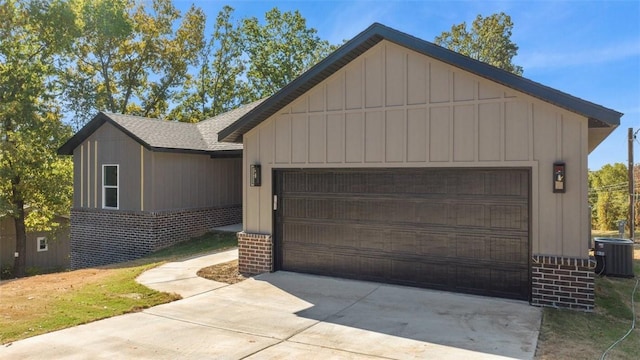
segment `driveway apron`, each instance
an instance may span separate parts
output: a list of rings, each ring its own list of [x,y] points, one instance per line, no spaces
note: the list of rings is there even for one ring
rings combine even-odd
[[[508,359],[532,359],[536,348],[542,310],[522,302],[389,285],[285,272],[263,274],[233,285],[211,282],[208,287],[198,284],[191,276],[200,268],[238,256],[231,253],[207,259],[203,266],[202,259],[169,266],[150,274],[145,273],[139,280],[148,286],[169,291],[168,284],[175,283],[177,291],[184,292],[184,299],[145,310],[22,340],[0,347],[0,359],[88,359],[134,358],[139,359],[365,359]]]

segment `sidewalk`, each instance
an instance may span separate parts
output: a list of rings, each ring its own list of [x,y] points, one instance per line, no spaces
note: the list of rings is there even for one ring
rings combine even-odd
[[[205,279],[197,276],[197,271],[205,267],[227,262],[234,260],[238,258],[238,249],[226,251],[198,257],[181,261],[171,262],[149,270],[141,274],[136,281],[152,289],[159,291],[179,294],[184,298],[190,297],[217,289],[223,287],[228,286],[228,284]]]

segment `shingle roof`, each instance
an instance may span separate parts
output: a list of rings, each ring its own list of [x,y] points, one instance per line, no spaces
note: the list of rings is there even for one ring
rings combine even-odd
[[[263,101],[263,99],[249,104],[241,106],[231,111],[216,116],[198,123],[186,123],[149,118],[137,116],[100,112],[78,132],[57,150],[60,155],[72,155],[75,148],[107,121],[135,140],[149,150],[157,151],[203,153],[219,154],[223,152],[233,152],[237,153],[242,150],[242,144],[224,143],[217,142],[217,133],[238,119]]]
[[[375,23],[359,34],[300,76],[288,84],[275,94],[254,108],[218,134],[218,140],[226,142],[242,142],[242,135],[293,101],[313,87],[383,40],[389,41],[503,85],[553,104],[589,118],[589,127],[614,127],[620,124],[621,113],[573,96],[460,54],[426,41],[377,23]]]

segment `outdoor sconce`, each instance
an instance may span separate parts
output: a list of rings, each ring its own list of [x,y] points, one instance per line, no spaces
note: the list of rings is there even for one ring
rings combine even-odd
[[[566,171],[564,162],[557,162],[553,164],[553,193],[566,193]]]
[[[252,164],[254,165],[250,165],[250,186],[257,186],[257,187],[261,186],[261,165],[257,164]]]

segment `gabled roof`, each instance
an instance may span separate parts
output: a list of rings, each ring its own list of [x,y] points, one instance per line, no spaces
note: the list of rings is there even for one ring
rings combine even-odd
[[[426,41],[377,23],[374,23],[317,64],[240,118],[218,134],[218,140],[226,142],[242,142],[242,135],[293,101],[313,87],[383,40],[387,40],[417,52],[516,90],[589,118],[589,127],[614,127],[620,124],[621,113],[559,91],[493,66],[473,59]]]
[[[197,123],[185,123],[128,115],[100,112],[95,117],[57,150],[59,155],[72,155],[74,150],[78,146],[105,123],[110,123],[149,150],[156,151],[192,153],[227,154],[235,153],[240,155],[242,148],[241,144],[223,143],[217,142],[217,132],[223,129],[238,119],[263,101],[259,100]]]

